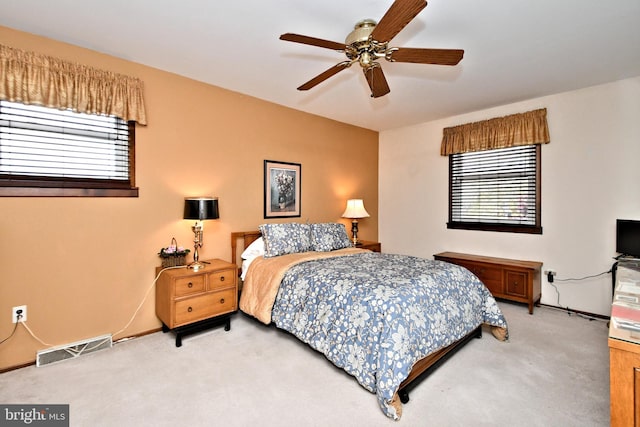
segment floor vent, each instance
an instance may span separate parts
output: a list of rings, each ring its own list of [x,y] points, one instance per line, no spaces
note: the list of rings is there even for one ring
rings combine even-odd
[[[38,351],[37,354],[36,364],[38,367],[49,364],[78,357],[85,354],[112,347],[112,336],[109,334],[75,342]]]

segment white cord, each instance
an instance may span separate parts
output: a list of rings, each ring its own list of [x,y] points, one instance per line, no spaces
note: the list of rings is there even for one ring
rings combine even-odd
[[[125,331],[131,324],[139,312],[148,297],[151,290],[155,285],[160,276],[165,270],[182,268],[186,268],[186,266],[176,266],[172,267],[168,267],[161,269],[147,290],[142,301],[140,303],[130,319],[126,325],[116,333],[112,334],[113,337]],[[69,353],[75,356],[79,355],[86,351],[92,350],[100,346],[109,340],[109,337],[90,348],[86,349],[86,344],[81,350],[66,349]],[[32,337],[42,344],[48,347],[53,347],[54,345],[45,342],[34,334],[25,321],[22,321],[21,324],[25,327]],[[116,342],[127,340],[130,338],[123,338]]]
[[[121,333],[129,327],[135,318],[145,302],[151,290],[152,290],[160,276],[165,270],[181,268],[186,268],[186,266],[175,266],[173,267],[167,267],[161,270],[157,275],[150,286],[147,290],[143,299],[140,303],[127,324],[120,330],[111,336],[115,336]]]
[[[34,338],[42,344],[46,346],[53,346],[53,344],[50,344],[43,341],[33,333],[27,324],[26,321],[21,321],[23,322],[20,322],[27,330],[33,338]]]

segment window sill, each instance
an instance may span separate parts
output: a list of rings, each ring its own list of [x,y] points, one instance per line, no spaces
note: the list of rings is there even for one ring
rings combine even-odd
[[[17,186],[15,187],[0,187],[0,197],[138,197],[139,189],[136,187],[128,189],[91,188],[63,188],[41,187],[27,187]]]
[[[542,226],[530,226],[507,224],[485,223],[476,223],[454,222],[447,222],[447,229],[459,229],[483,231],[506,232],[515,233],[538,234],[542,234]]]

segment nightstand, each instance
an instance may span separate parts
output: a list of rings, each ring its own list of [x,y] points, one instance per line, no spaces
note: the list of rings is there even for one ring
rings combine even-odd
[[[230,316],[238,309],[237,270],[237,265],[218,259],[209,260],[205,267],[197,271],[186,268],[169,269],[162,272],[156,283],[156,315],[162,322],[162,328],[163,332],[175,331],[176,335],[176,347],[182,346],[182,336],[218,325],[225,324],[225,331],[230,331]],[[157,267],[156,274],[160,272],[163,268]]]
[[[359,240],[357,245],[356,246],[357,248],[370,250],[374,252],[381,252],[381,243],[379,242],[367,241],[363,240]]]

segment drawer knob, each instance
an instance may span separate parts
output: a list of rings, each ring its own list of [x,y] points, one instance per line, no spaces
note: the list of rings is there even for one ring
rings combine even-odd
[[[220,280],[222,283],[225,279],[225,277],[223,276],[222,277],[221,275]]]
[[[191,282],[188,283],[188,288],[192,288],[193,287],[193,283]]]
[[[221,300],[220,298],[220,303],[223,304],[224,304],[225,301],[223,297]]]
[[[192,307],[188,307],[187,311],[190,312],[194,311],[193,310]]]

